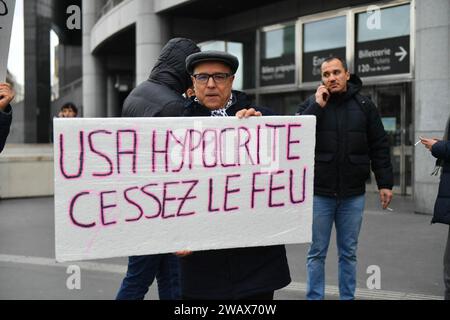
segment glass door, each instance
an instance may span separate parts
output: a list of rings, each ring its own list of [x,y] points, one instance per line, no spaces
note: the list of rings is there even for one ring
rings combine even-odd
[[[379,111],[386,132],[390,143],[391,158],[394,174],[394,193],[404,195],[412,195],[411,183],[412,165],[412,141],[413,137],[412,124],[412,111],[410,90],[408,84],[398,84],[400,85],[382,86],[377,86],[363,90],[362,94],[370,96],[375,103]],[[368,189],[377,190],[375,179],[372,173]]]

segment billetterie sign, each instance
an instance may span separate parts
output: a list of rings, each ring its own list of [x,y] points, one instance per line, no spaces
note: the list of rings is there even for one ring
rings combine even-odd
[[[241,120],[235,117],[159,118],[54,119],[55,204],[55,247],[57,262],[174,252],[182,250],[201,250],[311,242],[315,133],[316,118],[312,116],[256,117]]]

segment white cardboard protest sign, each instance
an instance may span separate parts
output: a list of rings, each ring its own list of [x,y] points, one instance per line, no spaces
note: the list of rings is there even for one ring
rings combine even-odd
[[[55,232],[56,260],[67,261],[175,252],[181,250],[200,250],[311,242],[315,133],[316,118],[312,116],[254,117],[245,120],[234,117],[68,119],[54,119],[55,192]]]
[[[12,28],[15,6],[15,0],[0,0],[0,82],[4,82],[6,79],[8,59],[10,43]]]

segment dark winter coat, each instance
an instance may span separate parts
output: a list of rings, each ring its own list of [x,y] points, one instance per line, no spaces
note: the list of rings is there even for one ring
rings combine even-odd
[[[0,111],[0,151],[1,153],[3,149],[8,135],[10,130],[10,126],[12,121],[12,109],[10,105],[8,105],[4,111]]]
[[[190,77],[185,68],[185,59],[189,55],[200,51],[196,44],[191,40],[182,38],[176,38],[169,41],[163,48],[156,64],[152,70],[149,79],[140,84],[129,94],[124,103],[122,113],[122,117],[167,117],[180,116],[184,111],[185,100],[182,95],[192,84]]]
[[[195,299],[238,299],[257,294],[270,292],[287,286],[291,281],[287,259],[284,245],[273,246],[199,251],[180,259],[182,291],[183,296]],[[237,98],[227,110],[228,116],[235,116],[237,111],[252,106],[243,93],[233,91]],[[210,110],[191,99],[186,107],[185,116],[210,116]],[[266,115],[271,114],[268,109],[260,108],[254,108]]]
[[[313,115],[317,116],[316,135],[314,190],[315,195],[345,197],[359,195],[365,193],[365,183],[370,174],[370,164],[375,175],[377,183],[379,189],[383,188],[392,189],[393,183],[393,172],[390,160],[390,152],[388,138],[375,105],[366,97],[362,103],[359,93],[362,86],[361,80],[353,74],[348,82],[347,92],[339,95],[332,95],[323,109],[315,101],[315,96],[311,96],[299,108],[298,113],[302,115]]]
[[[433,156],[444,161],[440,181],[438,193],[434,208],[434,214],[432,219],[432,223],[439,223],[450,224],[450,140],[445,141],[438,141],[432,146],[431,151]],[[450,133],[448,135],[450,138]]]

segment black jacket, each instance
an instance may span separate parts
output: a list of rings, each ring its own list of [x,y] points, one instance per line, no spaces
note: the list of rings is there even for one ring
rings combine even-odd
[[[284,245],[273,246],[229,249],[217,250],[199,251],[180,259],[182,291],[183,295],[195,299],[240,299],[244,297],[276,290],[288,285],[291,281],[287,259]],[[244,93],[233,91],[236,98],[233,104],[227,110],[228,116],[235,116],[236,112],[251,105]],[[186,106],[185,116],[210,116],[210,111],[192,99]],[[265,114],[270,114],[270,110],[262,108],[255,108]]]
[[[392,189],[393,183],[393,173],[390,158],[389,142],[378,112],[373,103],[366,97],[362,102],[359,93],[362,86],[361,80],[353,74],[348,83],[347,91],[339,95],[332,95],[325,108],[321,108],[315,101],[315,96],[311,96],[299,108],[298,113],[302,115],[313,115],[317,116],[316,135],[315,164],[314,191],[315,195],[345,197],[359,195],[365,193],[365,183],[370,174],[370,164],[375,175],[377,183],[379,189],[383,188]]]
[[[182,38],[174,38],[167,43],[162,50],[157,62],[152,70],[149,79],[140,84],[129,94],[124,103],[122,113],[122,117],[152,117],[156,116],[163,117],[167,117],[180,116],[184,109],[185,99],[181,96],[192,84],[190,77],[185,68],[185,59],[189,55],[200,51],[196,44],[191,40]]]
[[[439,159],[444,160],[440,181],[438,195],[435,203],[434,210],[434,214],[432,219],[432,223],[439,223],[450,224],[450,140],[445,141],[439,141],[434,144],[431,150],[433,156]],[[449,131],[450,134],[450,128]]]
[[[12,109],[10,105],[8,105],[4,111],[0,111],[0,151],[1,153],[3,149],[8,135],[10,130],[10,126],[12,121]]]

